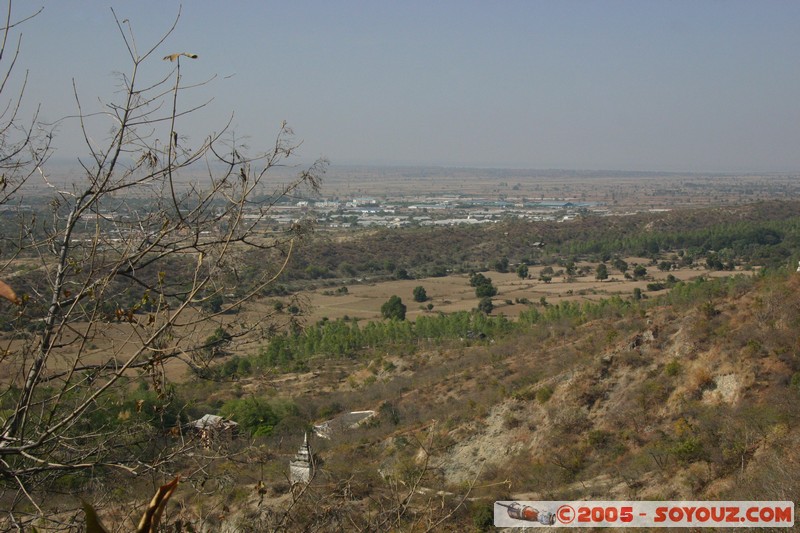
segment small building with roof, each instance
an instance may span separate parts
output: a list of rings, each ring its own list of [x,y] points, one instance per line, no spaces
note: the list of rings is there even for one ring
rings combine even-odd
[[[238,435],[238,424],[231,420],[226,419],[217,415],[207,414],[199,419],[189,423],[189,428],[196,432],[205,446],[210,446],[213,442],[234,440]]]

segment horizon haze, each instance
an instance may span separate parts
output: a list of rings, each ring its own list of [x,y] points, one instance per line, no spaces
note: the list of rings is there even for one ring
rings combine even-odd
[[[200,57],[183,63],[184,84],[211,82],[190,92],[184,106],[209,101],[207,106],[177,125],[194,142],[223,127],[232,115],[232,129],[255,147],[270,144],[282,120],[287,120],[303,143],[301,155],[309,159],[325,156],[335,164],[686,172],[795,172],[800,170],[800,63],[799,3],[787,1],[667,2],[603,1],[598,3],[517,1],[490,4],[475,2],[264,2],[244,1],[232,5],[202,0],[183,5],[177,28],[143,71],[151,79],[166,75],[174,66],[160,57],[185,50]],[[38,104],[42,120],[57,124],[55,157],[72,159],[88,153],[77,130],[76,111],[73,78],[85,113],[101,112],[120,83],[114,72],[126,72],[131,64],[109,5],[120,21],[127,20],[141,50],[155,43],[177,16],[180,3],[149,0],[140,2],[68,0],[44,4],[43,12],[20,27],[23,37],[16,69],[29,71],[23,111],[29,117]],[[16,3],[11,18],[18,19],[37,11],[36,3]],[[92,142],[100,142],[111,124],[102,119],[92,126]]]

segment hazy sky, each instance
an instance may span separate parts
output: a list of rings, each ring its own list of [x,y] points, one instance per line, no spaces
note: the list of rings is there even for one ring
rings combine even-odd
[[[199,54],[199,60],[181,62],[186,83],[218,75],[210,84],[193,92],[186,103],[213,97],[213,103],[192,118],[180,121],[177,130],[197,140],[223,126],[232,111],[237,136],[247,136],[252,147],[268,145],[284,118],[304,142],[301,153],[308,158],[327,157],[335,164],[423,164],[532,168],[698,171],[800,171],[800,2],[763,0],[497,1],[186,1],[178,28],[145,69],[150,78],[166,74],[172,65],[160,57],[181,50]],[[43,13],[22,27],[23,41],[18,68],[30,70],[26,103],[42,103],[42,116],[50,121],[76,112],[71,83],[74,77],[85,110],[100,110],[99,99],[112,99],[117,83],[114,72],[129,70],[125,49],[109,6],[123,19],[128,18],[142,50],[169,27],[181,4],[165,0],[110,1],[56,0],[45,2]],[[69,123],[63,123],[55,142],[60,157],[82,154],[81,141]],[[14,14],[27,14],[39,3],[29,0],[15,2]]]

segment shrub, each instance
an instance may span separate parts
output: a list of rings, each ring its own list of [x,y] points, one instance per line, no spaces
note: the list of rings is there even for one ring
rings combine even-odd
[[[497,272],[504,273],[508,272],[509,260],[507,257],[503,257],[495,263],[495,269]]]
[[[487,278],[480,273],[475,273],[470,276],[470,285],[475,288],[476,297],[480,298],[491,297],[497,295],[497,289],[492,284],[491,278]]]
[[[485,298],[495,296],[497,293],[497,289],[490,282],[485,284],[480,285],[475,288],[476,297],[481,298]]]
[[[474,505],[472,512],[472,516],[473,524],[478,531],[489,531],[494,529],[494,515],[493,504],[490,502],[482,502]]]
[[[610,432],[602,430],[592,430],[588,432],[587,439],[590,446],[595,449],[598,450],[604,449],[613,439],[613,436]]]
[[[399,280],[403,280],[412,279],[414,278],[409,274],[405,268],[400,268],[396,270],[395,274],[395,278]]]
[[[480,300],[478,306],[478,310],[487,315],[491,313],[494,308],[494,305],[490,297],[485,297]]]
[[[381,312],[384,318],[388,319],[405,320],[406,310],[406,306],[402,302],[401,298],[393,294],[381,307]]]
[[[699,460],[703,458],[705,454],[705,450],[701,441],[698,437],[692,436],[687,436],[671,447],[669,451],[673,455],[681,462],[691,462]]]
[[[800,392],[800,372],[795,372],[791,377],[790,382],[790,386],[797,391]]]
[[[548,385],[544,385],[536,391],[535,397],[537,401],[541,404],[546,403],[551,397],[554,391],[553,388]]]
[[[252,397],[248,398],[231,400],[225,403],[221,410],[221,415],[227,418],[231,418],[240,424],[241,427],[249,432],[253,436],[257,436],[268,435],[272,433],[274,427],[280,420],[278,416],[270,405],[262,399]]]
[[[678,360],[671,360],[665,367],[664,371],[667,376],[674,377],[681,373],[682,367]]]
[[[425,288],[422,286],[418,286],[413,289],[413,298],[415,302],[423,302],[427,301],[428,297]]]

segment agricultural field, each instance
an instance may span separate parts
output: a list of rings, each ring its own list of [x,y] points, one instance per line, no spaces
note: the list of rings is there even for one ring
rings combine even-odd
[[[303,293],[303,299],[308,302],[307,317],[310,322],[328,318],[333,320],[346,317],[367,320],[378,320],[382,318],[380,308],[383,303],[393,295],[399,296],[407,306],[407,319],[412,320],[419,315],[433,312],[450,313],[460,311],[469,311],[476,308],[480,299],[476,297],[474,288],[469,285],[469,275],[462,274],[409,280],[399,280],[347,285],[347,294],[337,294],[335,289],[325,288]],[[665,282],[670,275],[679,280],[687,281],[702,276],[728,276],[737,273],[729,271],[709,271],[702,267],[684,268],[663,273],[651,265],[647,279],[627,279],[618,272],[611,272],[608,280],[600,281],[595,278],[594,272],[597,264],[586,262],[577,264],[590,270],[591,274],[568,279],[564,276],[554,277],[548,282],[539,280],[539,274],[544,267],[530,267],[528,279],[521,279],[514,273],[485,272],[498,289],[498,294],[492,298],[495,306],[492,314],[503,314],[512,319],[531,304],[540,304],[542,297],[548,302],[596,300],[618,296],[628,299],[637,287],[645,294],[655,295],[669,289],[648,292],[647,285],[656,282]],[[418,303],[413,300],[413,289],[419,286],[424,287],[429,298],[426,302]],[[627,258],[630,265],[650,263],[647,258]],[[427,304],[433,304],[433,308],[428,311]]]
[[[406,320],[414,321],[417,316],[475,310],[480,302],[466,274],[454,274],[442,277],[371,282],[352,280],[337,286],[300,291],[292,297],[301,304],[297,317],[292,318],[288,311],[275,312],[276,298],[265,297],[249,302],[237,314],[222,314],[210,319],[197,310],[187,310],[181,335],[201,339],[211,336],[217,328],[250,329],[237,344],[237,351],[228,355],[247,355],[256,351],[266,340],[261,337],[256,326],[267,314],[277,318],[280,324],[294,318],[301,323],[312,324],[322,320],[354,319],[366,322],[383,320],[380,307],[392,296],[398,295],[407,307]],[[668,287],[651,291],[653,283],[666,283],[669,276],[678,281],[687,281],[702,277],[723,277],[737,274],[743,271],[710,271],[700,266],[682,268],[664,272],[655,267],[648,258],[629,257],[624,260],[630,265],[649,265],[646,279],[632,279],[609,267],[609,279],[598,281],[594,273],[598,263],[580,262],[575,266],[590,274],[568,277],[563,274],[546,282],[539,279],[544,266],[530,267],[527,279],[522,279],[515,273],[485,272],[499,291],[492,299],[494,306],[493,315],[504,315],[512,320],[529,307],[565,302],[597,301],[615,296],[628,300],[638,288],[645,298],[665,293]],[[137,323],[108,321],[98,324],[77,322],[59,337],[59,343],[79,347],[80,331],[93,327],[95,334],[89,349],[84,351],[82,361],[86,364],[101,364],[112,360],[120,364],[133,355],[142,342],[140,327]],[[164,365],[165,376],[172,381],[182,382],[192,376],[183,360],[173,360]],[[26,362],[20,358],[13,358],[0,367],[0,380],[7,382],[14,380]],[[0,334],[0,341],[7,352],[20,352],[25,342],[8,334]],[[51,360],[50,371],[68,370],[74,359],[66,349],[58,359]],[[428,298],[425,302],[414,302],[413,289],[420,286],[426,290]]]

